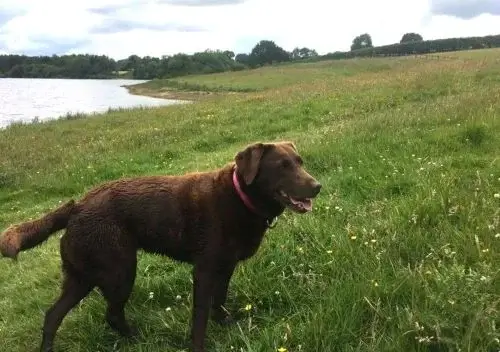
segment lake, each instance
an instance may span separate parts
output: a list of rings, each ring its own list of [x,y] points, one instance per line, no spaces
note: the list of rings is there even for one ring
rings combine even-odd
[[[46,120],[63,116],[68,114],[104,112],[111,108],[127,108],[143,106],[159,106],[180,103],[179,101],[140,96],[129,94],[126,88],[120,86],[146,82],[142,80],[135,80],[113,79],[104,80],[72,79],[39,79],[17,78],[0,78],[0,128],[5,127],[14,122],[30,122],[35,118]]]

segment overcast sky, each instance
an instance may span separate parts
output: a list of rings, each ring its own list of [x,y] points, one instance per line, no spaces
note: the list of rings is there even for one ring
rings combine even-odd
[[[0,0],[0,53],[21,53],[29,55],[79,53],[105,54],[116,59],[125,58],[132,54],[156,56],[169,55],[180,52],[189,53],[211,49],[231,50],[236,53],[247,52],[261,39],[273,40],[287,50],[304,46],[315,49],[321,54],[338,50],[349,50],[353,37],[366,32],[371,34],[374,45],[390,44],[399,41],[405,32],[419,32],[425,39],[500,34],[500,0],[142,0]]]

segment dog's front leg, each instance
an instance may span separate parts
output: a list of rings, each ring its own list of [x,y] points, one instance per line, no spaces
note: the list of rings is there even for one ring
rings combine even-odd
[[[231,262],[232,263],[225,263],[218,266],[216,274],[216,279],[213,297],[212,308],[212,317],[214,321],[222,325],[226,325],[232,323],[233,319],[231,315],[225,308],[224,305],[226,302],[228,291],[229,284],[235,268],[236,264]]]
[[[205,352],[205,339],[206,331],[210,310],[210,306],[212,301],[214,284],[215,272],[215,266],[205,263],[197,263],[194,268],[193,273],[193,308],[192,317],[191,340],[193,352]]]

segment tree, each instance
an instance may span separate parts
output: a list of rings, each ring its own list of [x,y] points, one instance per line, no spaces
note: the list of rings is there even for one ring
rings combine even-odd
[[[249,55],[245,53],[241,53],[236,55],[235,60],[237,62],[246,65],[249,63]]]
[[[251,66],[258,66],[266,64],[271,64],[277,62],[282,62],[291,60],[291,55],[286,51],[282,48],[275,44],[274,41],[266,40],[261,40],[252,50],[249,57],[249,62]]]
[[[360,49],[369,48],[373,47],[372,40],[370,34],[366,33],[364,33],[354,38],[354,39],[351,46],[351,51]]]
[[[228,50],[224,51],[223,53],[231,59],[234,59],[235,55],[236,54],[232,51]]]
[[[19,78],[25,77],[24,76],[24,67],[26,66],[20,65],[16,65],[14,66],[13,66],[7,74],[8,74],[8,77]]]
[[[138,55],[130,55],[127,60],[123,68],[123,70],[130,70],[139,65],[141,60]]]
[[[310,49],[305,47],[300,49],[297,46],[292,52],[291,54],[292,60],[297,60],[307,58],[314,57],[318,56],[317,52],[313,49]]]
[[[400,43],[404,43],[415,42],[423,41],[423,37],[420,34],[411,32],[409,33],[404,34],[400,42]]]
[[[114,77],[113,73],[116,68],[116,64],[115,60],[105,56],[82,54],[77,55],[73,54],[72,55],[56,56],[58,55],[46,56],[3,55],[0,55],[0,75],[7,77],[11,77],[50,78],[109,78]]]

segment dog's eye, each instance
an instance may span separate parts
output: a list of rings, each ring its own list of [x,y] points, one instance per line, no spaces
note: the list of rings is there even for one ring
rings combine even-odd
[[[303,159],[301,157],[297,157],[296,160],[297,164],[302,166],[303,164]]]

